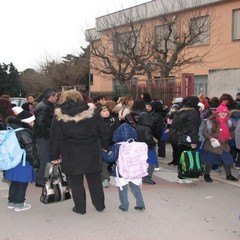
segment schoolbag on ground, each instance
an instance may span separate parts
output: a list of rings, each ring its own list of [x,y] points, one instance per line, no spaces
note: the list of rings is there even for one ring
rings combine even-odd
[[[203,166],[201,162],[200,163],[199,152],[197,151],[183,151],[181,154],[180,160],[179,175],[186,178],[197,178],[203,174]]]
[[[129,141],[124,142],[120,142],[119,153],[117,163],[117,168],[122,178],[130,180],[137,179],[141,178],[148,175],[147,168],[148,170],[148,165],[147,161],[148,157],[148,147],[146,143],[142,142],[137,142],[132,139],[127,140]]]
[[[7,130],[1,130],[0,133],[0,170],[8,170],[17,166],[21,161],[23,158],[23,166],[25,166],[26,156],[26,150],[21,148],[16,135],[16,131],[20,131],[25,129],[23,128],[13,129],[7,126]]]

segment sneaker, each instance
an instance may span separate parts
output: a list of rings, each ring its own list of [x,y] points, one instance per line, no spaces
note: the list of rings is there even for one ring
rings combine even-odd
[[[14,209],[15,207],[15,203],[9,202],[8,203],[8,209]]]
[[[240,164],[235,164],[234,167],[235,169],[240,170]]]
[[[17,211],[18,212],[27,210],[31,208],[31,205],[26,203],[22,203],[24,204],[15,204],[15,211]]]
[[[129,210],[127,209],[123,208],[120,206],[119,205],[119,209],[124,212],[127,212]]]
[[[178,178],[177,183],[184,184],[193,183],[193,180],[189,179],[182,179]]]
[[[228,180],[233,181],[238,181],[238,179],[231,175],[229,175],[225,178]]]
[[[104,188],[108,188],[109,187],[109,183],[108,179],[104,179],[102,182],[102,187]]]
[[[134,209],[136,210],[140,210],[141,211],[145,210],[145,207],[141,207],[135,206]]]
[[[153,185],[157,183],[151,179],[144,179],[142,180],[143,182],[144,183],[148,184]]]
[[[222,171],[220,167],[216,168],[211,170],[214,171],[218,173],[222,173]]]
[[[154,168],[155,173],[156,172],[159,172],[161,170],[159,169],[161,168],[158,167]]]

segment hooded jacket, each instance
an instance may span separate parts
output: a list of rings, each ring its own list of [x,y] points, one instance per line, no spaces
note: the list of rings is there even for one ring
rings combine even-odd
[[[51,159],[54,160],[61,158],[62,160],[62,169],[65,174],[70,175],[75,175],[89,173],[100,172],[102,169],[101,146],[101,141],[104,142],[104,138],[107,137],[107,127],[99,113],[95,109],[94,104],[87,104],[86,102],[67,100],[56,109],[50,132],[50,149]]]

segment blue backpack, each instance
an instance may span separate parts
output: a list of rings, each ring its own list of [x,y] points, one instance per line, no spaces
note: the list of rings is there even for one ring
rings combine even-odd
[[[8,170],[17,166],[21,161],[23,158],[23,166],[25,166],[26,160],[26,150],[21,148],[17,138],[16,133],[18,131],[24,130],[24,128],[12,129],[11,127],[7,127],[7,130],[1,130],[0,133],[0,170]]]

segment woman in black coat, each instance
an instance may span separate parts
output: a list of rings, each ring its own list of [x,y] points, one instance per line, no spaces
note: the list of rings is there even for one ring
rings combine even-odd
[[[50,135],[50,151],[52,162],[55,163],[59,162],[58,159],[62,158],[62,170],[68,177],[71,186],[74,204],[73,212],[84,214],[86,213],[86,194],[83,181],[85,176],[88,183],[89,190],[93,204],[97,211],[101,212],[105,209],[104,198],[104,194],[101,179],[102,162],[101,153],[101,139],[103,139],[107,130],[104,121],[96,110],[94,105],[84,102],[80,93],[74,90],[69,90],[62,93],[62,103],[55,111],[55,115],[52,124]]]
[[[185,151],[196,149],[199,140],[199,136],[198,136],[200,124],[201,122],[199,109],[198,105],[199,101],[198,97],[194,96],[186,96],[182,102],[182,106],[174,115],[171,128],[170,127],[169,138],[171,143],[177,144],[178,151],[178,159],[180,159],[181,153]],[[187,183],[191,182],[187,179],[184,179],[179,172],[178,179],[178,183]],[[178,167],[181,168],[180,164]]]

